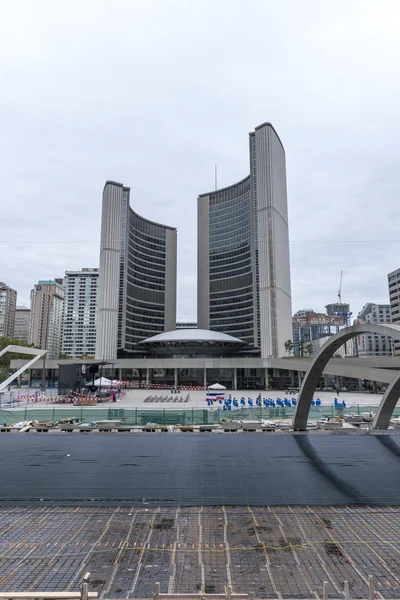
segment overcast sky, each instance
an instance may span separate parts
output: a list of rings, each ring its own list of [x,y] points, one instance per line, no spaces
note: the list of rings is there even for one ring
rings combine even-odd
[[[0,23],[0,177],[1,181],[0,278],[18,291],[18,302],[29,304],[29,291],[36,281],[63,275],[66,269],[98,266],[101,200],[104,183],[108,178],[131,186],[131,204],[140,215],[178,228],[178,319],[196,319],[196,229],[197,195],[214,188],[214,167],[217,163],[220,188],[248,175],[248,133],[265,120],[273,124],[285,145],[287,164],[293,311],[306,307],[323,310],[326,303],[336,301],[341,269],[344,273],[342,297],[356,314],[366,302],[388,302],[387,273],[400,267],[400,76],[400,2],[396,0],[110,0],[3,0]]]

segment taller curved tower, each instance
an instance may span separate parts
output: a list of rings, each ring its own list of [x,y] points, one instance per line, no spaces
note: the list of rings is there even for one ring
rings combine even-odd
[[[103,193],[100,251],[100,261],[97,318],[96,327],[96,359],[110,360],[125,356],[136,356],[138,342],[152,336],[175,328],[176,318],[177,233],[175,228],[152,222],[138,215],[129,205],[130,189],[117,182],[107,181]]]
[[[292,319],[285,151],[278,135],[270,123],[264,123],[250,133],[250,175],[241,181],[226,188],[200,195],[198,199],[198,327],[228,333],[245,341],[263,358],[284,356],[284,342],[292,337]]]

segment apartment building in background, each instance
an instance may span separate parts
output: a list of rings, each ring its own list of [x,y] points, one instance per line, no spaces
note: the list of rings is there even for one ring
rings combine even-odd
[[[150,221],[137,214],[130,206],[130,188],[114,181],[107,181],[103,192],[101,225],[98,302],[96,329],[96,358],[103,360],[114,360],[118,357],[133,357],[143,354],[143,347],[138,346],[139,342],[165,331],[174,330],[176,325],[177,233],[175,228]]]
[[[391,319],[392,323],[396,324],[400,324],[400,268],[393,271],[388,274],[389,301],[390,305]],[[394,340],[394,352],[396,355],[400,354],[400,340]]]
[[[82,270],[74,271],[66,271],[64,282],[65,291],[64,320],[62,343],[62,354],[78,359],[84,356],[94,357],[96,344],[96,321],[97,299],[99,272],[99,268],[83,268]]]
[[[12,338],[14,334],[15,312],[17,296],[17,292],[3,282],[0,282],[0,337],[7,337]]]
[[[285,356],[284,342],[292,338],[292,316],[285,150],[280,139],[271,123],[264,123],[249,134],[249,151],[250,175],[230,186],[203,194],[198,197],[198,327],[225,333],[245,341],[254,354],[264,358]]]
[[[30,308],[22,305],[17,305],[15,311],[15,318],[14,333],[13,337],[18,340],[28,343],[29,342],[30,326],[30,315],[31,313]]]
[[[31,306],[30,335],[29,340],[35,347],[48,350],[47,358],[59,358],[61,351],[62,337],[64,314],[64,302],[65,296],[63,283],[63,279],[57,279],[53,280],[41,280],[36,284],[31,292]]]
[[[392,354],[392,338],[388,336],[369,333],[365,333],[355,337],[355,354],[360,357],[386,356]],[[390,304],[384,304],[366,303],[358,315],[355,324],[369,323],[380,324],[391,323]]]

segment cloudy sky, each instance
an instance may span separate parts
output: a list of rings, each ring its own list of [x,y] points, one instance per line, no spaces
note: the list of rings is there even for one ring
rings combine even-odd
[[[226,186],[248,175],[248,132],[263,121],[272,121],[286,148],[290,226],[293,311],[309,306],[321,311],[326,303],[336,300],[341,269],[344,273],[343,296],[356,314],[366,302],[388,302],[386,273],[400,266],[400,66],[400,4],[398,0],[112,0],[3,0],[0,24],[0,279],[18,290],[18,303],[28,303],[31,286],[38,280],[62,275],[66,269],[98,266],[101,195],[105,180],[114,179],[130,186],[132,204],[139,214],[178,227],[178,317],[183,320],[196,318],[196,197],[214,187],[214,165],[218,164],[219,186]]]

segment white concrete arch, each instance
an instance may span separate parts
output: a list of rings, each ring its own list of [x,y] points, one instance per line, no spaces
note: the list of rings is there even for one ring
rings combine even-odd
[[[349,340],[361,334],[366,333],[389,336],[396,340],[400,340],[400,326],[392,324],[358,324],[344,329],[334,335],[324,344],[319,352],[314,358],[303,380],[298,399],[296,409],[293,420],[293,429],[302,431],[306,430],[307,423],[312,400],[318,384],[326,366],[339,347]],[[387,412],[393,404],[393,398],[400,387],[400,374],[389,387],[382,400],[374,421],[374,427],[389,422],[392,412],[387,420]]]
[[[7,353],[7,352],[24,354],[27,355],[32,355],[35,357],[29,361],[20,368],[17,371],[2,382],[0,382],[0,391],[6,389],[9,384],[13,381],[26,370],[32,367],[35,362],[42,358],[47,354],[47,350],[21,346],[15,345],[9,345],[0,352],[0,357]]]

